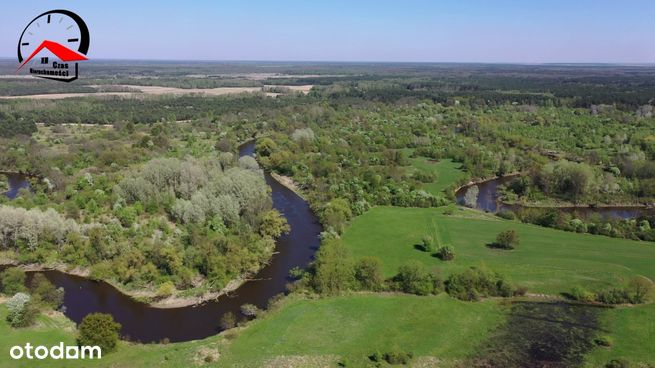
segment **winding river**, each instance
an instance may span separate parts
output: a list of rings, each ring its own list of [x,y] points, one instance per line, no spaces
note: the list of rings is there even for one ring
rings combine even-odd
[[[262,268],[258,274],[231,293],[200,305],[166,309],[154,308],[130,298],[105,282],[98,282],[56,271],[44,271],[43,274],[58,287],[63,287],[65,291],[64,303],[66,316],[78,324],[88,313],[99,312],[111,314],[122,326],[122,336],[129,340],[143,342],[157,342],[167,339],[172,342],[186,341],[204,338],[220,332],[219,321],[223,314],[230,312],[237,316],[241,316],[240,307],[245,304],[252,304],[266,309],[269,299],[286,291],[286,284],[291,281],[289,271],[295,267],[305,267],[312,259],[319,245],[319,237],[322,227],[306,202],[296,194],[273,179],[269,174],[265,173],[266,182],[272,188],[273,206],[285,216],[291,228],[290,232],[277,240],[275,252],[269,264]],[[240,156],[253,155],[255,142],[251,141],[238,148]]]
[[[465,194],[470,187],[477,185],[479,190],[476,206],[477,209],[487,212],[494,213],[505,211],[516,211],[525,208],[553,208],[563,212],[573,213],[577,216],[582,217],[587,217],[597,213],[602,219],[625,219],[638,218],[642,216],[655,214],[655,209],[651,208],[634,206],[623,206],[625,207],[613,206],[583,207],[566,206],[562,207],[530,207],[517,204],[506,204],[499,200],[498,188],[502,185],[506,185],[518,176],[516,175],[495,178],[483,181],[476,184],[472,184],[461,187],[456,193],[457,202],[463,205]]]

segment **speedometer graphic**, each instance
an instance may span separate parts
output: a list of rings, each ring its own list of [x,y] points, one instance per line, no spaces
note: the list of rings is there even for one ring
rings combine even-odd
[[[89,49],[90,41],[89,31],[87,26],[80,16],[68,10],[52,10],[39,15],[30,22],[23,31],[19,40],[17,54],[20,65],[18,69],[22,69],[29,62],[35,63],[40,62],[40,68],[30,68],[30,74],[43,78],[67,81],[71,81],[78,78],[78,68],[77,61],[87,60],[86,55]],[[41,59],[34,59],[38,55]]]

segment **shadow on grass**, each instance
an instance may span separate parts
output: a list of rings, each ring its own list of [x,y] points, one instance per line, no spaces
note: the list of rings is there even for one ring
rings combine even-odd
[[[485,244],[486,247],[490,249],[505,250],[509,251],[514,249],[514,247],[507,247],[495,242],[491,242],[493,243],[489,243]]]

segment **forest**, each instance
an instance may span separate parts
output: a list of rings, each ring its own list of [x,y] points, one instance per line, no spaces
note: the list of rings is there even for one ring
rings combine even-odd
[[[9,79],[0,89],[0,95],[24,96],[0,101],[0,173],[24,176],[30,184],[14,198],[0,198],[0,261],[9,265],[39,265],[107,282],[143,302],[154,303],[171,298],[195,300],[233,290],[285,253],[275,251],[293,229],[276,206],[270,177],[306,201],[321,227],[314,236],[320,244],[310,262],[284,276],[287,290],[264,305],[245,304],[214,319],[217,335],[199,341],[200,347],[179,343],[148,346],[114,342],[114,360],[128,362],[127,351],[163,352],[172,359],[166,365],[232,363],[260,365],[290,354],[319,357],[336,366],[383,366],[423,362],[426,357],[441,357],[449,366],[520,367],[532,362],[530,346],[540,346],[551,335],[560,338],[552,360],[565,366],[603,366],[622,359],[635,364],[655,362],[652,350],[629,355],[635,338],[653,341],[652,331],[641,329],[634,336],[621,325],[637,325],[652,317],[655,210],[655,71],[652,67],[614,66],[303,63],[290,67],[274,64],[149,63],[116,64],[100,62],[89,65],[89,78],[74,89],[89,96],[53,100],[28,98],[30,94],[61,93],[58,87],[40,81]],[[59,307],[61,297],[42,279],[31,288],[16,287],[23,276],[6,274],[0,290],[13,300],[12,319]],[[183,88],[264,87],[261,92],[224,95],[92,96],[94,86],[142,85]],[[497,180],[493,211],[479,208],[487,181]],[[309,93],[266,95],[296,85],[314,85]],[[254,140],[254,156],[239,156],[240,146]],[[318,334],[316,344],[305,344],[308,325]],[[584,329],[562,329],[559,320],[589,326]],[[279,345],[267,346],[262,339],[285,335]],[[544,317],[527,321],[520,317],[527,313]],[[380,338],[396,330],[392,343]],[[405,333],[410,325],[420,341]],[[466,325],[460,337],[450,332]]]

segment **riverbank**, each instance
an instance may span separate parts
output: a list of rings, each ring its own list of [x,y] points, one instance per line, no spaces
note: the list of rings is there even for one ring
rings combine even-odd
[[[21,264],[16,261],[8,259],[0,259],[0,267],[18,267],[27,272],[40,272],[55,271],[64,274],[84,278],[92,281],[105,283],[113,288],[118,292],[138,302],[145,304],[149,307],[161,309],[167,309],[197,306],[217,299],[234,291],[250,279],[249,278],[257,272],[248,273],[228,282],[226,286],[219,291],[205,293],[200,296],[181,296],[179,294],[192,293],[194,289],[181,290],[175,295],[163,299],[159,299],[155,290],[130,290],[125,288],[124,285],[108,280],[94,280],[91,276],[91,272],[89,268],[77,267],[72,268],[68,265],[64,264],[49,265],[35,264]],[[262,268],[267,265],[265,263]]]
[[[470,181],[467,183],[456,188],[455,193],[457,199],[460,203],[469,188],[476,186],[480,189],[476,208],[488,212],[497,212],[502,210],[503,208],[511,210],[530,209],[556,209],[573,211],[578,210],[592,210],[596,209],[603,210],[646,210],[655,209],[655,203],[632,202],[626,201],[615,203],[596,203],[578,204],[555,199],[550,199],[545,202],[526,202],[514,200],[504,200],[501,193],[498,189],[499,186],[507,184],[511,179],[525,175],[525,172],[515,172],[502,176],[498,176]]]
[[[279,174],[274,172],[270,172],[270,176],[274,179],[280,184],[293,192],[304,200],[306,199],[298,184],[290,177]]]

